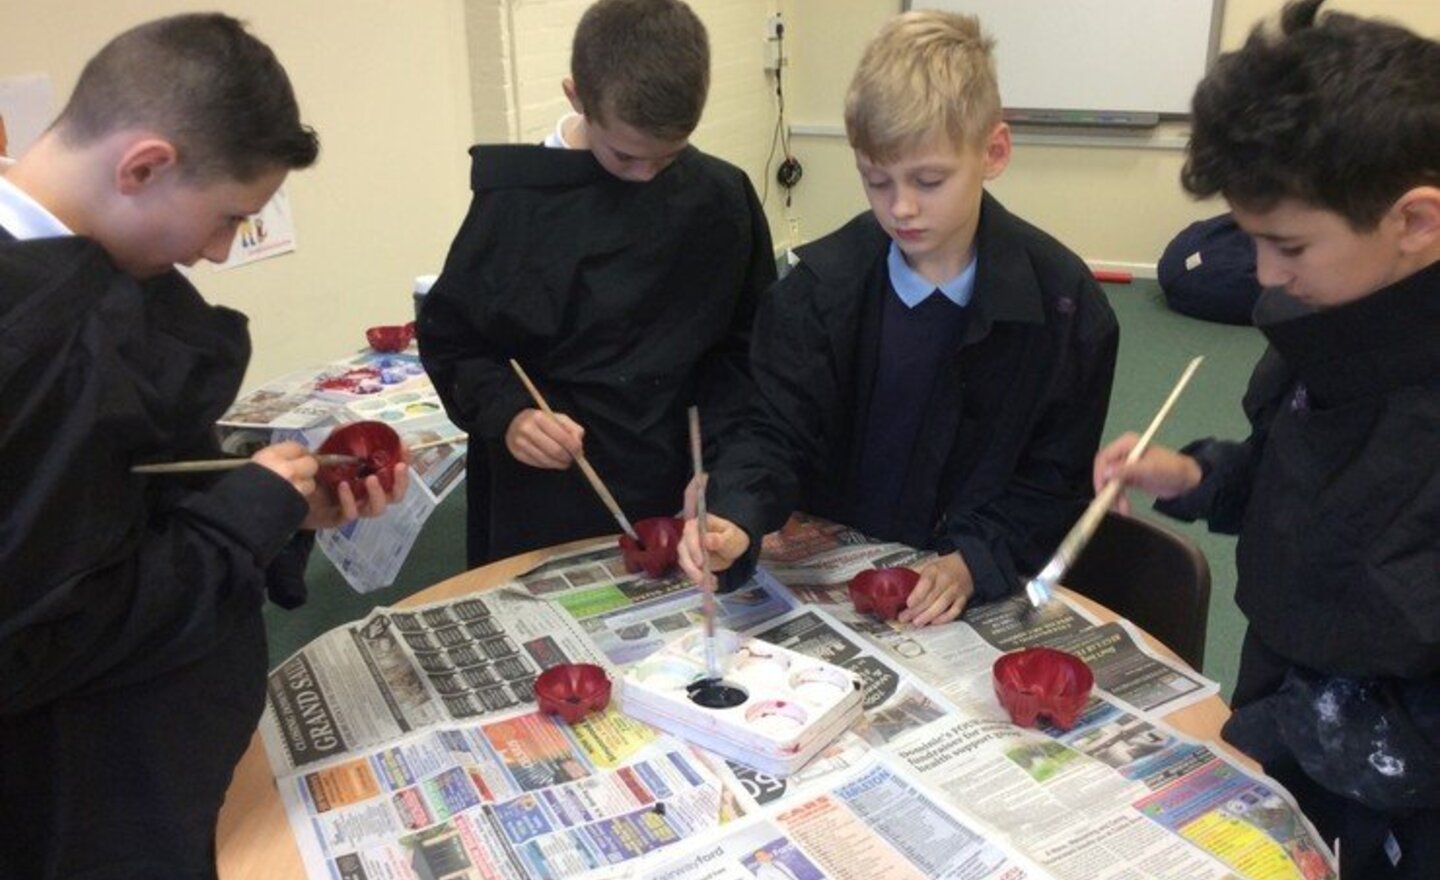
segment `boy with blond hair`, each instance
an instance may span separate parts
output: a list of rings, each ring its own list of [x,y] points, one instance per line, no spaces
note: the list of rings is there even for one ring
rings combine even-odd
[[[723,434],[748,396],[747,343],[757,301],[775,276],[774,253],[763,210],[743,171],[688,145],[708,95],[710,57],[705,26],[680,0],[601,0],[585,11],[573,39],[570,76],[561,85],[575,112],[564,117],[543,145],[493,145],[473,147],[472,205],[419,318],[421,355],[451,418],[480,441],[472,446],[467,504],[469,564],[616,530],[614,520],[574,466],[576,454],[585,453],[631,519],[675,513],[689,477],[685,412],[698,402],[713,435]],[[541,413],[508,364],[513,357],[522,364],[558,415]]]
[[[1003,121],[990,42],[973,17],[919,10],[893,18],[867,47],[845,101],[846,128],[871,211],[797,252],[801,261],[762,304],[754,332],[752,368],[758,392],[738,435],[725,441],[710,478],[708,551],[715,570],[743,561],[728,581],[748,575],[763,536],[798,508],[855,526],[869,535],[935,551],[901,618],[918,625],[951,621],[970,603],[1008,596],[1042,563],[1091,496],[1087,468],[1105,420],[1118,340],[1116,321],[1085,263],[1052,238],[1009,212],[983,188],[1004,170],[1012,154],[1009,128]],[[692,522],[681,555],[688,574],[701,577],[700,541]]]
[[[1097,485],[1117,477],[1159,499],[1159,510],[1185,520],[1206,519],[1213,531],[1238,533],[1236,601],[1249,622],[1225,738],[1253,756],[1292,793],[1326,840],[1340,839],[1343,877],[1435,877],[1440,859],[1440,343],[1440,44],[1391,24],[1330,12],[1317,17],[1319,0],[1288,4],[1278,34],[1258,27],[1240,50],[1222,57],[1195,94],[1193,133],[1181,182],[1195,196],[1223,195],[1257,247],[1257,274],[1265,289],[1253,316],[1270,345],[1256,367],[1243,402],[1252,433],[1242,442],[1204,438],[1176,451],[1153,445],[1133,467],[1122,466],[1137,438],[1126,434],[1102,450],[1094,465]]]

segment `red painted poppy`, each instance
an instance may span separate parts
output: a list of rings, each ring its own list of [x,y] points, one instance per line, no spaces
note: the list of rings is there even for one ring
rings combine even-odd
[[[343,483],[349,484],[358,503],[367,497],[366,478],[372,474],[378,477],[381,487],[388,493],[393,488],[395,467],[404,460],[404,447],[398,434],[390,426],[380,422],[364,421],[342,426],[334,430],[317,450],[321,454],[342,454],[356,457],[356,462],[320,467],[319,479],[333,490]]]
[[[1073,654],[1045,647],[1033,647],[1005,654],[996,660],[992,669],[995,693],[1016,724],[1027,727],[1034,726],[1039,716],[1047,717],[1057,726],[1066,730],[1072,727],[1087,701],[1094,683],[1093,673],[1085,662]]]
[[[386,325],[370,327],[366,331],[366,338],[369,345],[375,350],[381,352],[397,352],[406,349],[414,338],[414,322],[401,325]]]
[[[849,594],[855,609],[859,613],[872,613],[884,620],[894,620],[906,606],[906,602],[920,579],[919,573],[912,569],[901,567],[866,570],[856,575],[849,583]]]
[[[548,714],[558,715],[569,724],[576,724],[588,713],[602,711],[608,704],[611,694],[611,681],[603,668],[596,664],[560,664],[544,671],[535,680],[534,691],[539,709]]]
[[[661,577],[677,565],[680,540],[683,533],[684,521],[674,517],[656,517],[639,520],[633,524],[642,544],[637,543],[627,535],[620,535],[619,543],[627,572],[637,573],[643,570],[648,577],[655,578]]]

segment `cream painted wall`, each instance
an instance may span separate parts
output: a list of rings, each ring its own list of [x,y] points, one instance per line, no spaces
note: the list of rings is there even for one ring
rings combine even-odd
[[[255,348],[247,387],[360,347],[366,325],[408,320],[413,276],[438,270],[469,201],[467,148],[475,141],[539,141],[567,108],[561,90],[574,25],[591,0],[412,0],[404,4],[355,0],[226,0],[224,10],[243,19],[276,50],[295,84],[304,117],[322,136],[322,157],[315,168],[292,175],[287,185],[297,223],[298,253],[224,273],[201,266],[191,275],[207,298],[250,314]],[[762,69],[764,24],[776,0],[692,0],[712,42],[712,87],[704,118],[693,139],[699,147],[743,167],[760,188],[775,119],[773,84]],[[162,15],[213,8],[215,4],[192,0],[0,0],[0,77],[40,72],[51,75],[59,105],[68,95],[84,63],[110,37],[131,25]],[[779,203],[773,191],[766,207]]]
[[[315,168],[291,175],[287,186],[297,224],[298,252],[228,272],[199,267],[191,275],[206,297],[249,314],[255,351],[247,386],[362,347],[365,326],[410,320],[413,276],[438,270],[468,202],[467,173],[472,126],[464,15],[460,0],[410,0],[402,5],[374,0],[226,0],[222,3],[187,0],[0,0],[0,77],[41,72],[52,76],[58,104],[69,94],[84,62],[113,35],[140,21],[176,12],[206,10],[218,7],[249,22],[254,32],[274,48],[294,82],[304,117],[321,134],[322,154]]]
[[[1190,221],[1222,211],[1220,201],[1194,202],[1181,191],[1178,181],[1184,153],[1177,149],[1017,145],[1010,167],[990,189],[1013,210],[1052,233],[1092,263],[1153,272],[1153,264],[1170,238]],[[864,45],[884,21],[902,7],[896,0],[785,0],[781,5],[789,24],[792,60],[787,115],[792,126],[841,127],[845,90]],[[866,207],[850,149],[842,136],[800,136],[792,139],[792,149],[805,165],[805,177],[795,194],[793,213],[801,241],[819,237]],[[1430,0],[1350,0],[1326,6],[1355,13],[1388,17],[1426,35],[1440,36],[1440,4]],[[1222,51],[1239,46],[1254,24],[1278,12],[1282,0],[1227,0],[1222,32]],[[1184,126],[1171,124],[1157,132],[1164,139],[1184,138]]]
[[[206,297],[249,313],[256,350],[247,386],[358,347],[367,325],[407,319],[412,276],[438,269],[468,203],[468,147],[475,140],[539,140],[565,108],[558,83],[567,70],[570,33],[588,0],[413,0],[401,5],[370,0],[229,0],[223,8],[247,21],[278,52],[295,82],[305,118],[322,134],[322,159],[315,168],[291,176],[288,187],[298,226],[299,252],[228,273],[199,268],[193,275]],[[744,168],[761,190],[774,119],[773,81],[761,70],[763,23],[775,9],[785,13],[791,66],[786,79],[790,122],[838,125],[844,89],[863,44],[900,4],[891,0],[691,0],[711,33],[714,64],[711,98],[694,142]],[[1103,262],[1150,263],[1177,228],[1215,208],[1191,203],[1178,189],[1179,152],[1022,146],[995,190],[1013,208],[1056,234],[1088,258]],[[69,93],[84,61],[117,31],[155,16],[214,7],[196,0],[0,0],[0,77],[41,72],[51,75],[59,102]],[[792,211],[801,240],[822,235],[865,206],[847,146],[838,138],[794,138],[793,147],[807,168]],[[1390,15],[1425,33],[1440,34],[1440,5],[1430,0],[1351,0],[1340,8]],[[1236,46],[1253,22],[1279,8],[1279,0],[1229,0],[1223,43]],[[791,239],[773,184],[767,206],[778,245]]]

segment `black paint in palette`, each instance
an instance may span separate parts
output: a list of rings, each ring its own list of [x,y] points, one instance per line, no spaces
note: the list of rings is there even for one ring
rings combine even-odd
[[[718,678],[703,678],[689,684],[686,689],[690,700],[699,706],[710,709],[726,709],[741,705],[748,699],[748,694],[743,688],[729,684]]]

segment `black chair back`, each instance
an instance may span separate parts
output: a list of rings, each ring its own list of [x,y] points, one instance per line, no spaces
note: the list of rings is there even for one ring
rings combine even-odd
[[[1153,522],[1110,511],[1062,582],[1065,586],[1112,609],[1156,637],[1197,670],[1201,670],[1205,651],[1211,581],[1208,562],[1202,551],[1186,537]]]

